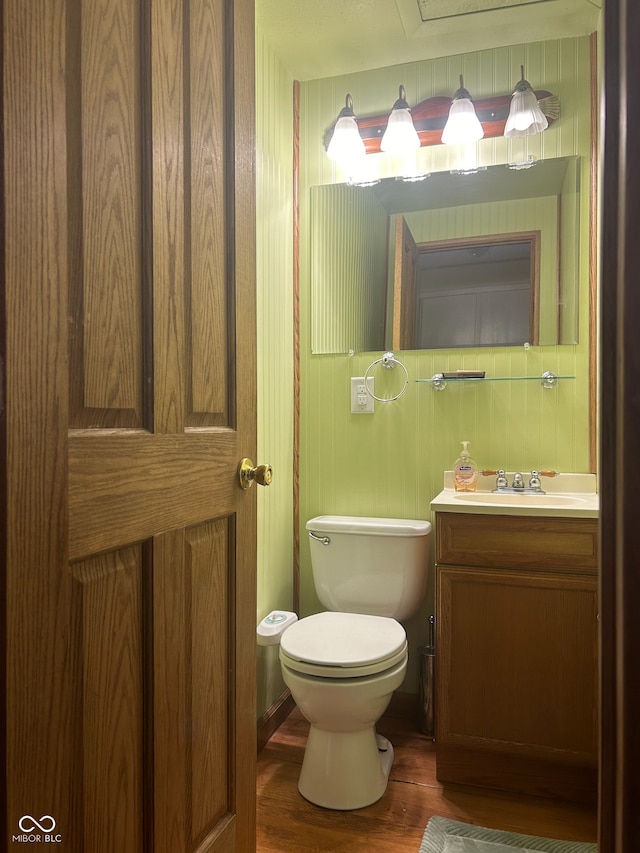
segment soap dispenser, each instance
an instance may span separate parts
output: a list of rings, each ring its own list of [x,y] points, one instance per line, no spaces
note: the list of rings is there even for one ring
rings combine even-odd
[[[454,462],[453,476],[454,486],[456,491],[462,491],[471,492],[476,491],[478,478],[478,468],[476,463],[470,456],[468,449],[469,441],[461,441],[462,449],[459,458]]]

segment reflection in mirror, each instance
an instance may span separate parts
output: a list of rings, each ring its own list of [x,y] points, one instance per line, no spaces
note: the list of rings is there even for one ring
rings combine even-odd
[[[529,169],[513,170],[503,165],[480,169],[475,174],[435,173],[418,183],[386,178],[374,186],[328,185],[311,188],[311,344],[314,354],[405,349],[515,345],[527,342],[543,345],[577,343],[579,227],[579,156],[537,162]],[[529,295],[517,294],[515,284],[507,301],[497,294],[497,271],[468,264],[466,274],[470,293],[456,294],[470,314],[463,322],[435,319],[446,303],[425,294],[424,282],[418,289],[420,255],[453,240],[462,250],[473,244],[512,243],[513,234],[527,235],[514,241],[529,244]],[[409,238],[424,249],[416,255],[415,286],[408,270],[396,263],[397,251],[405,251]],[[527,306],[526,320],[512,316],[516,303]],[[461,329],[473,325],[473,335],[463,339]],[[409,314],[414,322],[413,333],[407,332]],[[494,291],[484,282],[481,275],[493,280]]]
[[[534,345],[538,343],[539,316],[538,312],[540,232],[524,232],[428,243],[416,243],[403,216],[396,214],[393,291],[393,332],[392,349],[431,349],[518,345],[526,341]]]

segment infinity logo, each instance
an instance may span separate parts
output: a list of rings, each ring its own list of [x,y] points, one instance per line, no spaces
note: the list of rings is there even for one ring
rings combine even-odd
[[[56,823],[55,819],[49,815],[44,815],[37,820],[30,815],[25,815],[20,818],[18,825],[22,832],[31,833],[37,829],[44,833],[50,833],[55,829]]]

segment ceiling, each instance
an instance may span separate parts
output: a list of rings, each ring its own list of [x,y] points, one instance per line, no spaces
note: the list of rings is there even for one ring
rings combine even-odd
[[[256,20],[258,29],[294,78],[301,81],[345,74],[404,63],[514,44],[589,34],[597,29],[602,0],[256,0]]]

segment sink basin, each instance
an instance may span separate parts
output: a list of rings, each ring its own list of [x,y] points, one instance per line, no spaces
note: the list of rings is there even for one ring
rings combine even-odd
[[[487,514],[544,516],[553,517],[599,517],[599,499],[596,489],[595,475],[558,475],[545,484],[545,494],[496,493],[492,491],[495,485],[495,477],[480,477],[481,488],[475,492],[455,492],[451,472],[445,472],[445,488],[431,501],[431,509],[435,511]]]
[[[467,492],[465,493],[455,493],[455,500],[495,505],[506,506],[514,505],[525,506],[555,507],[572,506],[578,507],[587,503],[587,499],[583,496],[573,495],[547,494],[526,494],[504,493]]]

